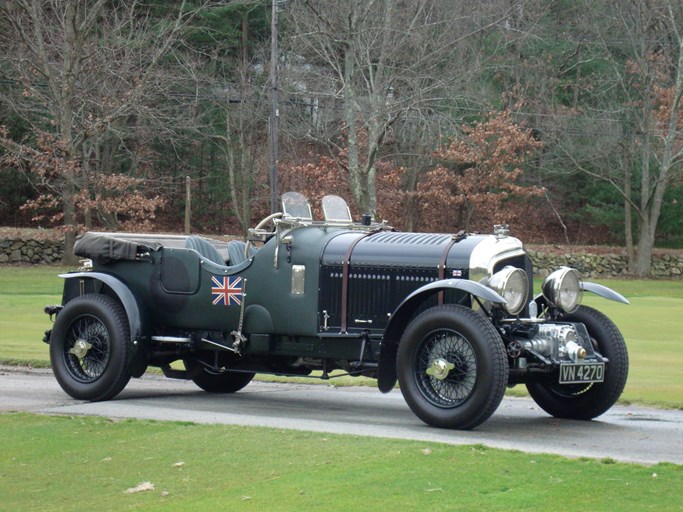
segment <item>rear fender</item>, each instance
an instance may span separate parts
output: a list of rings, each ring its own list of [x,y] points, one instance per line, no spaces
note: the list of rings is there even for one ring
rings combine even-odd
[[[132,340],[137,340],[141,333],[141,317],[139,308],[136,300],[133,294],[123,282],[116,278],[108,274],[93,272],[76,272],[78,273],[61,274],[59,277],[66,279],[77,279],[98,281],[101,282],[109,287],[123,306],[127,316]],[[63,296],[63,305],[73,298],[77,295],[67,296]]]
[[[487,301],[498,304],[505,304],[506,300],[496,292],[480,283],[464,279],[450,279],[436,281],[419,288],[405,298],[392,314],[384,334],[379,355],[378,384],[379,390],[384,393],[389,392],[395,385],[397,380],[396,365],[396,359],[399,341],[410,320],[421,304],[430,297],[442,291],[455,290],[463,291]]]

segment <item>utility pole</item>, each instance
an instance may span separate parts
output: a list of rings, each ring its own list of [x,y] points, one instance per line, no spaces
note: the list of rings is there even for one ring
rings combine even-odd
[[[191,180],[190,176],[186,176],[186,197],[184,219],[184,235],[190,235],[191,231]]]
[[[272,0],[271,42],[271,104],[270,127],[270,140],[271,162],[270,177],[271,199],[271,214],[279,210],[278,200],[279,194],[277,165],[279,157],[278,154],[278,132],[279,114],[278,91],[278,0]]]

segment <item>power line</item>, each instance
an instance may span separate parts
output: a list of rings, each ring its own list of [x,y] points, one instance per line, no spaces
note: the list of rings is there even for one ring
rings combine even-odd
[[[519,118],[538,120],[533,124],[524,127],[542,133],[551,133],[573,135],[595,135],[597,130],[582,130],[578,128],[566,128],[546,126],[537,124],[540,119],[574,121],[593,125],[600,124],[626,125],[625,120],[617,118],[579,114],[549,113],[522,111],[514,111],[513,115]],[[308,97],[315,97],[322,98],[323,102],[315,103],[298,99],[287,98],[283,102],[285,106],[328,111],[342,111],[345,107],[329,94],[315,91],[303,93],[292,93],[294,97],[304,95]],[[188,93],[170,92],[172,93],[154,95],[159,98],[167,97],[179,99],[208,100],[218,103],[259,105],[263,103],[258,100],[234,98],[221,93]],[[490,110],[479,108],[446,104],[429,104],[430,109],[439,117],[454,118],[445,112],[464,112],[478,115],[485,114]],[[0,85],[22,85],[19,81],[8,79],[0,79]],[[618,134],[625,135],[640,135],[640,131],[634,130],[620,129]],[[369,110],[360,110],[359,114],[369,116],[375,113]],[[667,130],[655,130],[650,131],[655,134],[667,133]],[[254,89],[266,91],[268,86],[254,87]],[[46,88],[48,84],[31,84],[37,87]],[[326,100],[331,100],[337,104],[330,105]],[[162,133],[162,129],[156,132]]]

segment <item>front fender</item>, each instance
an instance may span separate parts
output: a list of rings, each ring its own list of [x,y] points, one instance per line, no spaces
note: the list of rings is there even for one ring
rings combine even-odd
[[[630,302],[623,296],[617,292],[605,286],[595,283],[582,281],[581,286],[582,290],[594,293],[604,298],[625,304],[630,304]],[[543,294],[539,294],[533,298],[538,306],[539,310],[542,310],[549,306],[549,305]]]
[[[392,389],[397,382],[396,363],[396,358],[399,341],[409,321],[420,306],[426,299],[440,292],[450,290],[461,290],[487,301],[498,304],[505,304],[507,301],[495,291],[477,282],[464,279],[448,279],[433,282],[419,288],[405,298],[392,314],[384,334],[380,349],[378,375],[378,387],[381,392],[386,393]]]
[[[582,286],[583,290],[591,292],[596,294],[604,298],[618,302],[626,304],[630,304],[630,302],[623,296],[617,292],[605,286],[596,283],[588,282],[582,282]]]
[[[129,322],[130,334],[132,340],[137,340],[141,333],[141,318],[139,308],[136,300],[133,294],[125,284],[114,276],[108,274],[96,272],[75,272],[77,273],[62,274],[58,276],[67,279],[72,279],[76,278],[83,279],[89,279],[99,281],[105,284],[114,292],[124,308]]]

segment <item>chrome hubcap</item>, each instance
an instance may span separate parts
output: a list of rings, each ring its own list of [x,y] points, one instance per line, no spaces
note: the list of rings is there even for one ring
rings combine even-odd
[[[431,363],[426,370],[426,374],[431,376],[438,380],[445,380],[451,370],[454,369],[455,365],[441,358],[439,358]]]
[[[69,351],[69,353],[75,356],[80,359],[84,358],[92,346],[93,345],[84,340],[80,339],[75,342],[73,347]]]

